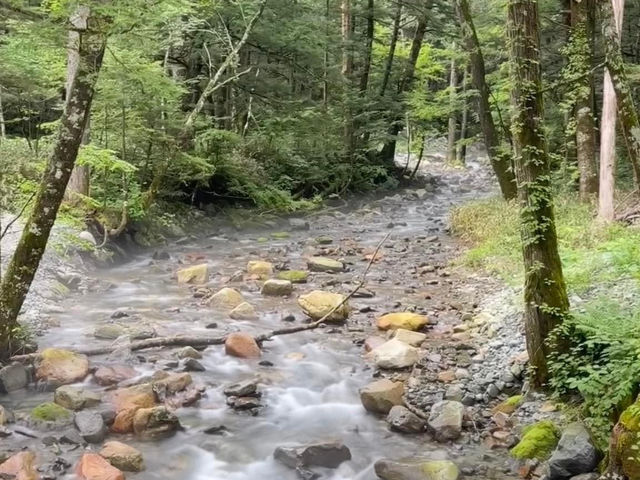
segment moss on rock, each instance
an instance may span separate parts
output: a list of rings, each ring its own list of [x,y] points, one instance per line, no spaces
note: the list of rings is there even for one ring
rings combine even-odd
[[[277,278],[283,280],[287,280],[293,283],[306,283],[309,275],[308,271],[296,270],[290,270],[288,271],[282,271],[278,273]]]
[[[537,459],[541,461],[545,460],[550,456],[557,445],[560,435],[558,428],[551,421],[545,420],[525,427],[520,441],[510,452],[513,457],[520,460],[529,459]]]
[[[51,422],[56,422],[69,419],[71,415],[71,411],[55,403],[49,402],[38,405],[31,410],[31,417],[35,420]]]

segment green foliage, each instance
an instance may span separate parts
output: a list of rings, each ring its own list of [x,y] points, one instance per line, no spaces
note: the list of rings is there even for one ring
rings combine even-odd
[[[522,435],[518,444],[509,451],[514,458],[521,460],[530,459],[536,459],[542,461],[548,459],[558,443],[560,437],[560,433],[557,427],[551,421],[545,420],[528,426],[523,429]]]

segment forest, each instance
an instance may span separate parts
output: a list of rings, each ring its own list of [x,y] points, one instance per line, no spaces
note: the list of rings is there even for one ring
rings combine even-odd
[[[502,479],[640,480],[640,117],[640,2],[617,0],[0,0],[0,478],[23,480],[225,479],[429,480]]]

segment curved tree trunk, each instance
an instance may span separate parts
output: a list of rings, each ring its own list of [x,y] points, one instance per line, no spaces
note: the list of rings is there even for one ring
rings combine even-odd
[[[514,142],[514,154],[521,209],[521,228],[525,274],[524,298],[525,302],[525,323],[527,347],[530,363],[534,369],[532,380],[534,386],[545,385],[548,376],[547,359],[550,349],[546,340],[553,328],[561,323],[569,308],[569,304],[558,249],[551,193],[549,160],[547,154],[543,122],[544,114],[539,50],[540,46],[538,8],[537,0],[510,0],[508,8],[508,28],[511,47],[512,97],[512,130]]]

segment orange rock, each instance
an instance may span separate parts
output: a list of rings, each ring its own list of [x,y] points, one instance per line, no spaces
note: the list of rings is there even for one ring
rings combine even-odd
[[[261,355],[261,351],[254,338],[250,334],[239,332],[237,333],[231,333],[227,338],[225,342],[225,350],[226,354],[242,358],[259,358]]]
[[[128,433],[133,431],[133,418],[137,410],[144,408],[149,408],[155,406],[155,396],[151,384],[142,384],[126,388],[118,389],[111,394],[110,400],[114,405],[116,409],[116,415],[111,430],[117,433]]]
[[[451,370],[447,370],[447,371],[440,372],[438,375],[438,380],[441,382],[445,383],[449,383],[455,381],[456,379],[455,371]]]
[[[15,454],[0,465],[0,477],[4,478],[5,475],[16,480],[37,480],[40,478],[35,469],[35,454],[28,451],[23,451]]]
[[[77,382],[82,380],[87,376],[89,369],[89,363],[86,356],[74,353],[70,351],[60,349],[50,348],[44,350],[41,354],[41,360],[36,371],[36,378],[58,386]]]
[[[85,453],[81,458],[77,464],[75,472],[78,477],[83,480],[124,480],[125,478],[123,473],[118,469],[112,466],[109,462],[99,455],[94,453]]]

